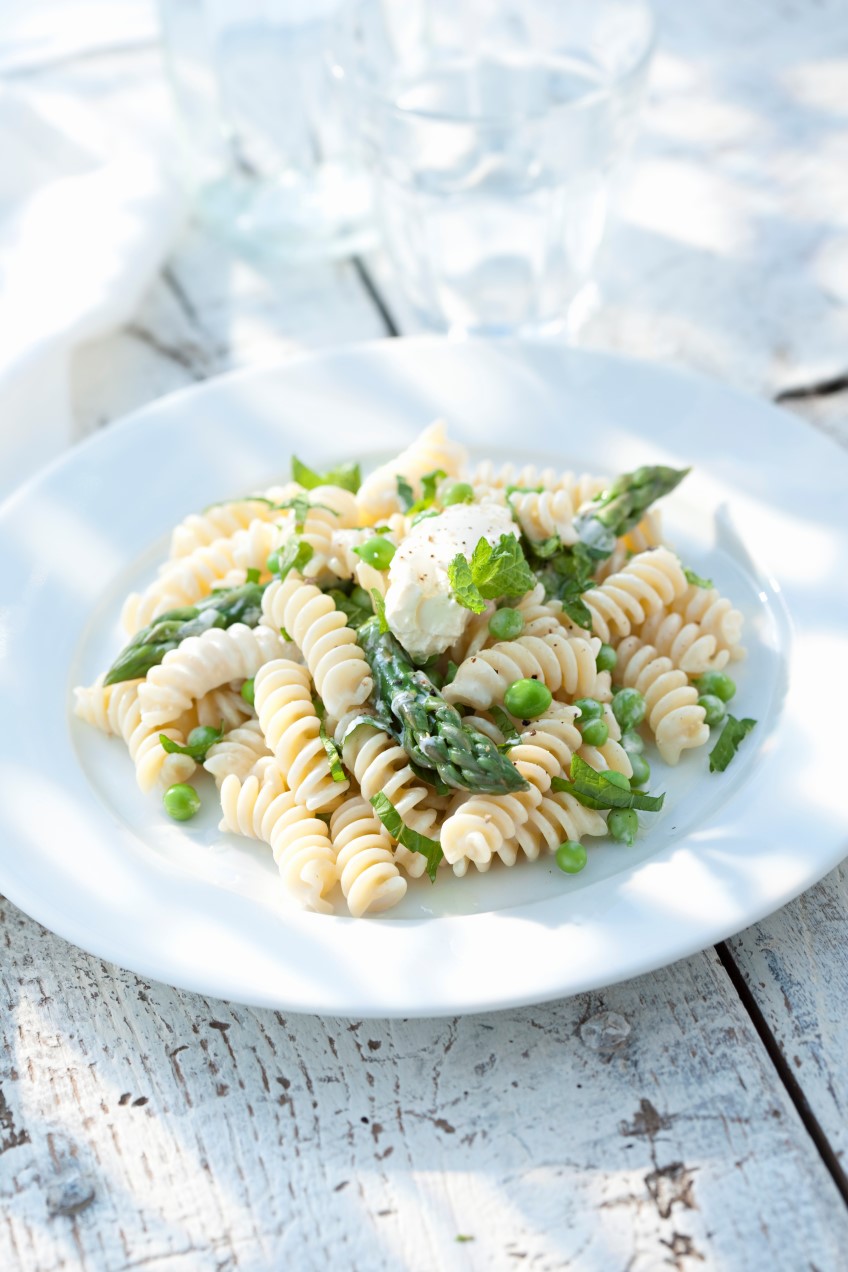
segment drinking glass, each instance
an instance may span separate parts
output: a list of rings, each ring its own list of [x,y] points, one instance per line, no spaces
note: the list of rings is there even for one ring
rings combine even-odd
[[[293,261],[345,254],[374,244],[375,232],[371,212],[371,182],[359,161],[328,60],[328,48],[342,0],[159,0],[166,64],[185,133],[188,173],[204,218],[251,253]]]
[[[421,322],[428,327],[489,335],[575,330],[584,307],[604,230],[612,176],[633,135],[653,45],[654,25],[649,7],[636,0],[351,0],[341,15],[334,40],[333,73],[345,91],[375,183],[379,219],[398,282]]]

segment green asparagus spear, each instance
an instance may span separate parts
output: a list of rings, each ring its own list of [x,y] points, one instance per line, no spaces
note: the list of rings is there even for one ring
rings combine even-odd
[[[254,628],[260,621],[262,594],[266,585],[250,582],[234,588],[215,591],[194,606],[177,609],[163,613],[136,634],[118,656],[106,676],[104,684],[109,685],[132,679],[143,678],[151,668],[161,663],[166,653],[175,648],[187,637],[198,635],[211,628],[226,628],[238,622]]]
[[[424,672],[415,666],[390,632],[381,633],[378,618],[372,618],[359,628],[359,639],[374,676],[376,703],[399,721],[402,745],[413,762],[427,771],[435,771],[441,781],[451,787],[484,793],[502,794],[529,788],[514,766],[485,735],[464,725],[458,711],[444,700]]]
[[[640,468],[631,473],[621,475],[583,511],[578,514],[574,522],[579,541],[596,559],[603,559],[612,553],[617,538],[629,532],[640,520],[650,505],[676,487],[688,473],[689,469],[677,470],[662,466]]]

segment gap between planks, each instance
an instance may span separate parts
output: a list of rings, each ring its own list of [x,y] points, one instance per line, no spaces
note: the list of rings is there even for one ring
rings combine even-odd
[[[848,1177],[789,1065],[776,1037],[770,1028],[743,974],[726,942],[720,942],[714,948],[740,1002],[763,1045],[787,1094],[843,1200],[848,1208]],[[366,294],[375,307],[388,337],[399,338],[403,335],[394,319],[391,309],[362,259],[354,256],[352,262]],[[775,397],[777,403],[793,398],[811,396],[815,393],[833,393],[848,386],[848,375],[823,385],[785,391]]]

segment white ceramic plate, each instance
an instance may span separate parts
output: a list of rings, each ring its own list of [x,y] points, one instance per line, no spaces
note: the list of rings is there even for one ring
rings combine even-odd
[[[611,983],[691,954],[771,912],[829,871],[847,851],[844,795],[848,600],[846,596],[848,457],[792,417],[710,383],[654,367],[545,345],[469,344],[411,339],[350,348],[226,378],[161,400],[75,450],[24,488],[0,512],[0,681],[5,714],[0,735],[0,888],[25,911],[79,946],[146,976],[224,998],[300,1011],[373,1016],[447,1014],[541,1001]],[[123,747],[72,719],[71,685],[90,681],[122,644],[117,621],[121,597],[152,574],[171,526],[187,512],[285,476],[292,450],[316,465],[346,457],[385,458],[438,413],[480,454],[614,473],[645,463],[692,464],[694,472],[666,503],[665,531],[688,565],[713,579],[746,612],[749,658],[733,669],[740,687],[733,710],[760,722],[725,775],[708,774],[706,749],[688,755],[675,771],[655,763],[651,789],[667,789],[666,807],[632,849],[598,841],[581,876],[563,876],[550,860],[411,886],[403,906],[373,920],[320,916],[288,909],[267,850],[217,833],[212,793],[197,821],[175,825],[137,787]]]

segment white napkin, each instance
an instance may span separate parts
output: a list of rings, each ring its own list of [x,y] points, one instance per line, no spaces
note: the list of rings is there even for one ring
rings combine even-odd
[[[64,449],[74,438],[69,392],[69,363],[73,348],[128,320],[166,254],[180,224],[184,202],[176,182],[168,176],[168,163],[153,139],[117,138],[78,99],[15,87],[0,89],[0,152],[5,156],[0,176],[0,499],[40,465]]]

